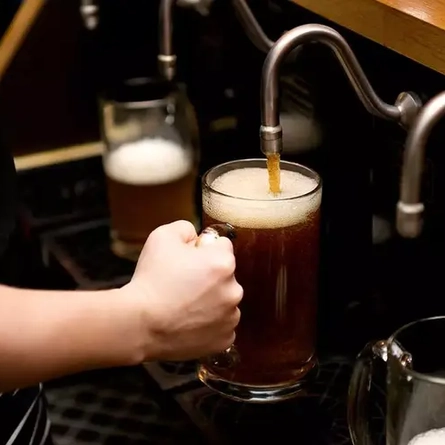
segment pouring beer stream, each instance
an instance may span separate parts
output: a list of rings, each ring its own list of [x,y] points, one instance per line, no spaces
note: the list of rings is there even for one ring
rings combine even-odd
[[[272,154],[267,156],[267,166],[269,181],[269,188],[270,192],[274,195],[278,195],[281,191],[280,178],[280,154]]]

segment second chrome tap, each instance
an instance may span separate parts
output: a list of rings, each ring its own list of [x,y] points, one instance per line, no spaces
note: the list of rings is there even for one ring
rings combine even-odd
[[[402,170],[400,190],[400,198],[397,205],[397,229],[400,235],[406,238],[416,238],[421,234],[423,222],[424,203],[421,200],[421,195],[422,173],[424,168],[427,142],[430,134],[435,126],[441,118],[445,117],[445,92],[441,92],[427,102],[414,122],[407,138],[404,155],[404,160]]]

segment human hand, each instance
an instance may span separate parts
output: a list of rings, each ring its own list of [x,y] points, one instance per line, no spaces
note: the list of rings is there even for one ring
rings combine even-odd
[[[209,244],[196,248],[197,235],[192,223],[185,221],[178,221],[173,223],[159,227],[151,233],[140,256],[134,275],[130,283],[122,289],[132,297],[137,299],[142,308],[145,331],[141,335],[146,335],[145,360],[184,360],[193,359],[223,351],[233,344],[235,337],[234,330],[239,323],[240,313],[238,306],[242,298],[243,290],[234,277],[235,261],[232,244],[229,239],[222,237]]]

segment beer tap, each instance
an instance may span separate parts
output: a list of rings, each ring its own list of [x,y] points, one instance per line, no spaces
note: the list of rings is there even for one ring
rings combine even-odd
[[[176,55],[173,50],[173,10],[175,6],[191,7],[201,14],[206,15],[209,7],[213,0],[161,0],[159,12],[159,44],[158,67],[162,82],[166,80],[175,91],[175,101],[182,103],[181,108],[183,108],[187,117],[188,125],[188,129],[193,146],[198,150],[199,144],[199,132],[197,119],[195,111],[188,97],[185,85],[181,83],[176,82]]]
[[[426,146],[430,133],[441,118],[445,116],[445,92],[441,92],[427,102],[414,122],[408,135],[404,155],[404,159],[402,169],[400,191],[400,198],[397,204],[397,213],[396,222],[397,230],[402,237],[409,238],[415,238],[419,236],[422,230],[423,220],[422,215],[424,211],[424,205],[421,201],[421,182],[426,150]]]
[[[160,47],[158,57],[158,64],[160,73],[166,80],[171,81],[176,77],[176,55],[173,49],[173,10],[176,5],[187,7],[192,7],[203,15],[207,15],[209,11],[209,7],[213,0],[160,0],[159,19],[159,37]]]
[[[161,0],[159,25],[160,31],[160,52],[158,56],[159,69],[162,76],[171,81],[175,77],[176,71],[176,56],[173,50],[173,45],[172,41],[173,35],[173,9],[175,5],[187,7],[193,7],[199,12],[204,15],[208,14],[209,7],[213,0],[176,0]],[[259,24],[245,0],[233,0],[232,4],[239,19],[245,30],[248,37],[257,49],[266,53],[270,50],[274,42],[269,39]]]
[[[160,34],[159,38],[160,44],[160,51],[158,55],[158,64],[161,75],[170,81],[176,76],[176,56],[173,50],[173,8],[177,0],[160,0],[159,25]]]
[[[381,100],[371,85],[351,48],[340,34],[332,28],[316,24],[307,24],[295,28],[282,35],[274,44],[268,54],[263,66],[261,94],[261,125],[260,130],[261,150],[265,155],[280,154],[282,150],[282,130],[279,117],[279,69],[285,58],[293,49],[303,44],[317,42],[325,44],[332,50],[342,66],[351,84],[363,105],[370,113],[381,118],[394,121],[406,128],[411,126],[421,107],[421,100],[412,92],[403,92],[399,94],[394,105],[388,104]]]

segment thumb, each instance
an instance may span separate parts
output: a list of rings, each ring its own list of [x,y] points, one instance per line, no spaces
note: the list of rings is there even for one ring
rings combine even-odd
[[[194,226],[191,222],[184,220],[179,220],[172,223],[168,224],[164,226],[172,236],[179,238],[182,242],[186,243],[186,244],[196,240],[198,236],[196,230]]]

